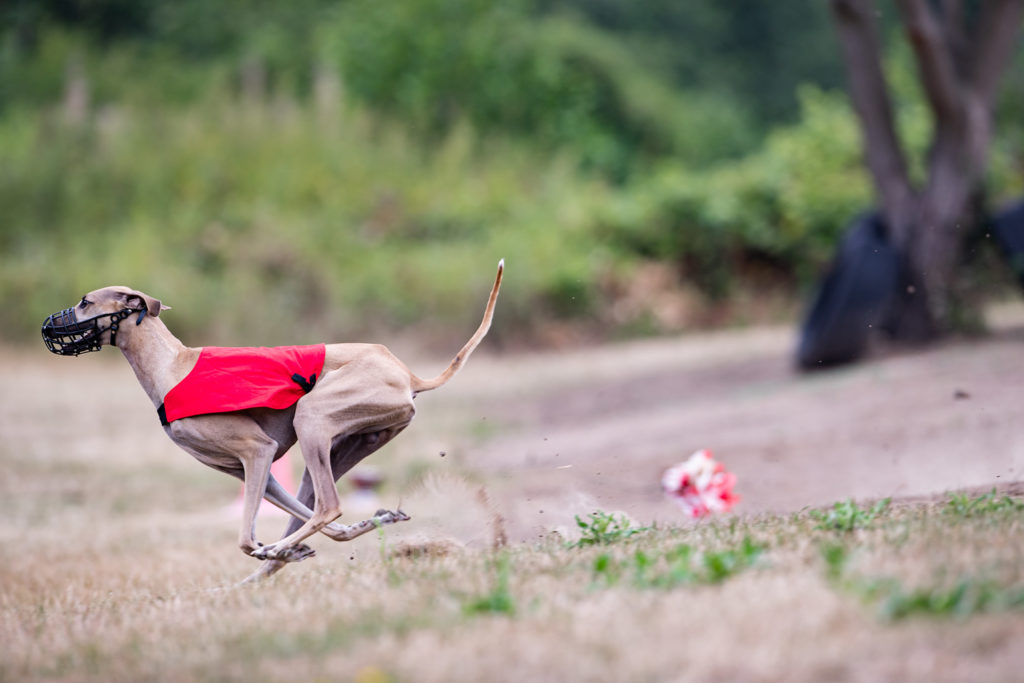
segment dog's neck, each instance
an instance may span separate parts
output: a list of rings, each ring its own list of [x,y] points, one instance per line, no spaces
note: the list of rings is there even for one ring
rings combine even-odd
[[[200,350],[187,347],[173,335],[162,321],[153,316],[146,316],[139,325],[132,325],[129,332],[122,326],[121,332],[117,337],[117,345],[128,361],[142,387],[156,407],[163,403],[163,399],[167,392],[183,379],[195,364]]]

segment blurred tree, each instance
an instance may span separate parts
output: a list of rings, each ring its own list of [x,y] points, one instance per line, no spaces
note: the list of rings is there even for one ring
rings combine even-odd
[[[985,202],[985,176],[993,130],[993,112],[998,83],[1016,47],[1024,4],[1023,0],[896,0],[903,29],[915,56],[921,85],[932,115],[933,127],[924,182],[914,185],[894,122],[889,92],[881,64],[882,45],[876,26],[877,13],[873,0],[832,0],[831,5],[848,73],[850,95],[861,124],[864,152],[880,207],[889,227],[891,241],[906,255],[906,275],[897,318],[896,337],[913,342],[925,341],[950,330],[964,312],[958,309],[956,286],[961,246],[966,235],[982,221]]]
[[[646,0],[642,2],[623,2],[619,0],[536,0],[543,11],[554,13],[569,12],[584,15],[588,20],[615,37],[649,68],[668,74],[678,88],[711,92],[745,111],[764,130],[783,121],[793,121],[800,112],[795,92],[799,85],[809,83],[828,88],[842,85],[842,64],[837,55],[834,32],[830,30],[828,5],[817,0],[787,0],[783,2],[764,2],[760,0],[732,0],[723,3],[712,0]]]

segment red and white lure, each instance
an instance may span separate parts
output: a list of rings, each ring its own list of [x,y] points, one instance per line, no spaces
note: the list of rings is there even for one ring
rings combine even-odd
[[[725,469],[724,465],[714,460],[710,451],[705,448],[696,452],[686,461],[666,470],[662,477],[662,486],[667,496],[676,502],[686,514],[694,518],[700,518],[715,513],[728,512],[740,497],[732,492],[736,481],[735,475]]]

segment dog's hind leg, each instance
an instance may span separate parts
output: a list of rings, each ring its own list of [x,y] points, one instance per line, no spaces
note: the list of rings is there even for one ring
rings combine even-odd
[[[332,476],[335,482],[356,464],[388,442],[410,423],[408,418],[388,429],[367,434],[355,435],[336,444],[331,453]],[[283,539],[296,532],[312,515],[310,508],[314,503],[314,491],[308,469],[303,475],[297,496],[293,500],[299,514],[289,507],[276,503],[271,496],[291,496],[271,475],[268,483],[267,498],[293,516],[283,535]],[[351,540],[380,526],[410,519],[404,512],[381,510],[372,518],[349,526],[334,522],[325,526],[320,532],[337,541]],[[245,579],[243,583],[259,581],[272,575],[288,564],[281,560],[268,560],[263,562],[258,570]]]
[[[352,464],[378,448],[382,440],[370,437],[392,429],[395,434],[411,421],[415,413],[407,372],[388,357],[378,354],[369,354],[324,375],[314,390],[299,400],[296,406],[293,422],[314,494],[312,517],[291,534],[273,544],[257,549],[254,557],[291,561],[298,545],[307,537],[321,530],[342,514],[332,466],[333,450],[352,448]]]
[[[349,541],[380,526],[408,520],[411,518],[400,510],[394,512],[381,509],[371,518],[352,525],[341,524],[334,522],[327,524],[320,532],[335,541]],[[271,475],[268,481],[267,489],[264,498],[292,516],[292,520],[284,537],[294,532],[314,515],[311,509],[300,500],[294,497]],[[309,499],[311,504],[313,496],[309,493]]]

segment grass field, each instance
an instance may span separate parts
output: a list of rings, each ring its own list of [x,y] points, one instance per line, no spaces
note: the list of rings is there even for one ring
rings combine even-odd
[[[246,563],[227,551],[233,540],[228,527],[211,528],[205,515],[148,515],[138,524],[116,514],[90,531],[78,515],[17,545],[2,573],[2,680],[284,680],[427,681],[536,680],[1016,680],[1021,667],[1020,638],[1024,633],[1024,559],[1021,548],[1022,502],[999,494],[966,513],[948,501],[893,506],[849,530],[807,514],[755,517],[688,527],[663,528],[587,547],[573,547],[560,537],[498,549],[459,547],[443,543],[392,544],[386,534],[354,543],[353,556],[336,555],[284,573],[267,585],[232,587]]]
[[[373,460],[387,478],[381,505],[401,503],[414,519],[342,545],[315,537],[317,557],[283,571],[264,585],[235,586],[257,563],[236,550],[238,482],[200,466],[166,439],[123,360],[110,351],[73,361],[20,351],[0,353],[0,539],[8,551],[0,573],[0,681],[207,681],[244,680],[291,681],[823,681],[1014,681],[1024,666],[1024,486],[1013,481],[1024,443],[1012,400],[1020,366],[1018,332],[804,380],[773,368],[788,339],[773,332],[756,331],[704,338],[656,341],[554,356],[476,358],[449,388],[423,398],[416,424]],[[748,425],[739,436],[721,427],[719,456],[739,472],[739,513],[696,525],[682,520],[653,492],[620,473],[618,498],[606,494],[614,486],[564,445],[566,425],[609,424],[608,405],[620,416],[652,410],[630,392],[654,371],[679,380],[680,410],[710,424]],[[870,496],[862,492],[881,481],[858,475],[854,465],[888,474],[890,455],[861,462],[871,434],[852,444],[840,423],[819,436],[814,405],[859,405],[871,398],[880,414],[897,412],[910,390],[927,410],[894,417],[907,438],[893,446],[935,488],[930,496],[904,487]],[[788,508],[758,488],[785,484],[771,474],[772,458],[796,429],[827,467],[832,456],[851,463],[831,480],[789,464]],[[598,533],[590,514],[627,509],[638,534]],[[647,473],[665,454],[639,438],[632,441],[633,469]],[[527,437],[562,450],[515,459]],[[261,515],[258,533],[263,540],[277,536],[285,520]],[[978,445],[959,455],[962,470],[941,454],[941,443]],[[594,426],[594,468],[625,446],[610,442],[602,453]],[[679,420],[674,448],[689,450],[689,423]],[[343,484],[347,522],[361,514]],[[474,458],[508,450],[506,459],[490,467]],[[652,438],[663,428],[648,420],[635,433]],[[646,379],[642,385],[665,400],[669,388]],[[853,411],[847,419],[876,421],[874,413]],[[531,418],[529,406],[546,406],[543,420]],[[566,476],[556,496],[541,489]],[[836,504],[808,503],[830,491]],[[873,427],[891,439],[891,424]]]

